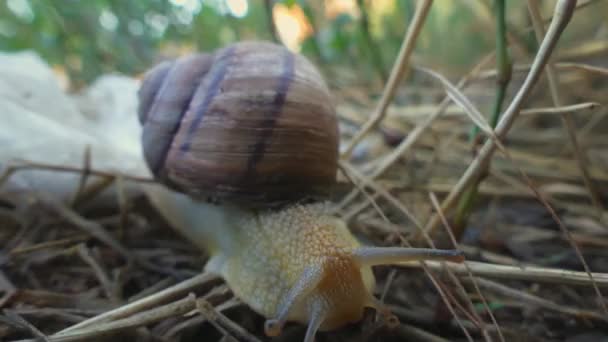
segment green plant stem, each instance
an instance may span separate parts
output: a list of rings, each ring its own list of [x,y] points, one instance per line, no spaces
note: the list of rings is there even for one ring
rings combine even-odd
[[[273,16],[273,11],[274,1],[272,0],[265,0],[264,3],[264,7],[270,35],[275,43],[281,43],[276,27]]]
[[[322,51],[319,43],[317,37],[319,31],[317,23],[315,19],[315,15],[313,11],[308,2],[301,3],[301,7],[312,29],[312,36],[309,38],[310,40],[313,52],[317,59],[320,64],[324,64],[328,62],[324,55]]]
[[[381,53],[380,48],[375,42],[371,36],[369,29],[369,18],[366,3],[365,5],[365,0],[357,0],[358,6],[361,12],[361,16],[360,25],[361,33],[364,39],[369,50],[368,50],[374,66],[381,78],[384,85],[387,81],[388,77]]]
[[[496,19],[496,55],[497,75],[495,99],[491,117],[490,118],[490,127],[495,128],[500,116],[503,105],[506,95],[506,90],[511,79],[512,69],[512,63],[509,55],[506,36],[507,36],[505,5],[505,0],[495,0],[494,7],[494,11]],[[459,239],[463,235],[468,220],[477,198],[479,186],[487,175],[490,164],[488,163],[485,170],[481,173],[464,193],[457,206],[456,213],[454,217],[453,224],[454,235]],[[481,143],[479,132],[479,127],[474,126],[471,132],[470,139],[474,149]]]

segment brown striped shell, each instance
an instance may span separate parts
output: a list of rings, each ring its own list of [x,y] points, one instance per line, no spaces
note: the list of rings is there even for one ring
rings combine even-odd
[[[338,155],[338,137],[337,120],[328,89],[318,71],[306,58],[278,45],[264,42],[241,42],[230,45],[211,54],[197,54],[161,63],[146,74],[140,90],[139,118],[143,125],[142,139],[145,159],[155,176],[173,188],[203,199],[228,200],[255,207],[276,205],[290,201],[324,196],[335,181]]]

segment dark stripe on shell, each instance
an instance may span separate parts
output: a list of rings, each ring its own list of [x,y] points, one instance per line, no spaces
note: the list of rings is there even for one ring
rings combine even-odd
[[[209,85],[204,99],[200,107],[195,109],[195,116],[192,123],[182,144],[180,147],[180,152],[183,153],[187,152],[190,148],[191,143],[196,133],[201,122],[214,98],[218,93],[220,89],[220,84],[226,75],[227,67],[230,63],[230,59],[234,54],[235,47],[233,46],[226,51],[222,57],[219,57],[217,62],[221,63],[218,69],[213,76]]]
[[[173,67],[176,61],[167,61],[162,63],[151,71],[149,75],[147,75],[138,92],[139,102],[138,115],[141,125],[145,123],[154,103],[158,102],[161,87],[163,87],[166,81],[169,72]]]
[[[150,165],[151,170],[154,175],[159,175],[160,170],[165,164],[167,156],[175,138],[175,136],[180,128],[183,118],[189,109],[190,104],[196,92],[197,91],[193,91],[198,88],[204,77],[204,73],[198,80],[196,85],[186,101],[184,101],[183,107],[179,110],[178,114],[172,124],[173,124],[170,135],[170,139],[167,139],[161,147],[161,152],[160,156],[156,161],[155,165]],[[158,97],[162,96],[162,94],[169,85],[166,81],[163,85],[163,89],[159,90]],[[174,63],[173,69],[176,64]],[[156,100],[157,102],[160,100]]]
[[[287,51],[286,52],[285,60],[282,72],[278,80],[276,94],[273,101],[272,109],[269,113],[266,119],[262,121],[261,126],[263,129],[258,141],[255,145],[252,153],[247,161],[246,178],[256,171],[255,170],[256,164],[263,158],[267,143],[272,135],[277,120],[282,111],[283,106],[285,103],[291,82],[293,79],[295,70],[294,66],[295,62],[295,57],[291,52]]]

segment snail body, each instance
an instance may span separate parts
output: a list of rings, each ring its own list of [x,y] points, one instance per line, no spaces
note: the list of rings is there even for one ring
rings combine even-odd
[[[309,308],[316,303],[339,308],[341,303],[344,308],[328,314],[320,328],[324,330],[336,328],[346,323],[359,321],[365,307],[376,307],[375,301],[371,295],[374,285],[374,278],[370,266],[355,265],[347,256],[362,246],[348,230],[344,222],[328,213],[328,205],[324,203],[290,206],[281,210],[251,210],[229,205],[219,205],[193,200],[189,196],[168,190],[157,185],[148,188],[147,193],[154,205],[169,222],[175,228],[209,254],[210,258],[205,267],[206,271],[218,274],[227,282],[237,297],[243,299],[253,310],[266,317],[276,317],[280,308],[287,305],[293,305],[282,320],[306,323],[310,320]],[[304,274],[313,274],[312,269],[323,270],[316,281],[321,289],[313,298],[290,304],[281,303],[288,295],[290,290]],[[342,291],[334,291],[336,286]]]
[[[365,307],[382,309],[373,296],[374,280],[371,266],[414,260],[463,260],[459,251],[362,246],[352,235],[343,220],[330,214],[324,197],[335,180],[338,154],[337,122],[328,89],[317,70],[303,57],[271,43],[245,42],[231,45],[212,54],[199,54],[160,64],[147,74],[141,87],[139,116],[143,126],[143,153],[150,170],[164,185],[149,185],[146,190],[151,201],[170,224],[210,256],[205,270],[221,275],[237,297],[266,318],[265,333],[270,336],[278,335],[286,321],[308,324],[305,341],[312,341],[317,330],[334,329],[361,319]]]

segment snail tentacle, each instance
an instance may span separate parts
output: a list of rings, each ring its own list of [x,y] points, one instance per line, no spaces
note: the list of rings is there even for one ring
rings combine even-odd
[[[313,342],[316,334],[328,313],[328,308],[326,307],[321,299],[316,299],[311,305],[309,316],[309,321],[305,337],[303,342]]]
[[[323,268],[316,265],[314,265],[306,268],[298,280],[288,292],[277,308],[277,315],[275,318],[269,319],[265,322],[265,333],[269,336],[276,336],[280,334],[284,325],[293,306],[302,300],[306,296],[313,291],[322,278],[323,272]]]

